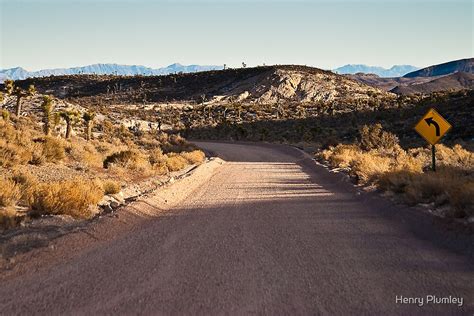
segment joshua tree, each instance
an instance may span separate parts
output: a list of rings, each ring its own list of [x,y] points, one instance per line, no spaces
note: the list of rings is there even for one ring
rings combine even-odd
[[[157,126],[158,132],[161,132],[162,126],[162,119],[160,118],[158,118],[157,122]]]
[[[28,96],[34,96],[37,92],[37,91],[34,85],[29,85],[27,92]]]
[[[7,80],[5,80],[4,85],[5,93],[9,95],[12,95],[14,90],[14,81],[9,79]]]
[[[30,85],[28,89],[26,91],[18,87],[15,88],[13,94],[15,94],[17,98],[16,107],[16,115],[18,118],[21,114],[22,107],[21,104],[21,100],[23,97],[27,97],[32,96],[36,94],[36,90],[34,86],[35,85]]]
[[[17,97],[16,106],[16,116],[19,117],[21,113],[21,98],[25,96],[26,94],[24,90],[23,90],[19,87],[15,87],[13,94]]]
[[[54,130],[60,123],[61,117],[61,113],[59,112],[55,112],[54,114],[53,112],[51,126]]]
[[[10,112],[8,110],[4,109],[1,112],[1,116],[4,121],[8,121],[10,117]]]
[[[41,107],[43,112],[43,119],[44,127],[43,125],[45,135],[50,135],[52,122],[53,98],[50,96],[46,95],[44,96],[43,97],[43,102]]]
[[[228,109],[225,105],[223,108],[222,114],[224,122],[225,121],[227,121],[227,111]]]
[[[79,115],[79,113],[75,111],[69,110],[67,110],[60,113],[61,117],[65,120],[66,124],[66,129],[65,138],[68,139],[72,136],[71,135],[73,127],[77,122]]]
[[[92,139],[92,131],[94,120],[94,119],[96,115],[94,112],[85,112],[82,117],[86,125],[86,139],[88,140]]]

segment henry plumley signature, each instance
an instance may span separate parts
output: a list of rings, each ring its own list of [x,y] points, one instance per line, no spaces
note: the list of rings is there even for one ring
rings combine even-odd
[[[464,300],[462,297],[448,296],[443,297],[434,295],[429,295],[417,297],[408,297],[400,295],[396,295],[395,300],[396,304],[415,304],[421,307],[427,304],[453,304],[462,307],[464,302]]]

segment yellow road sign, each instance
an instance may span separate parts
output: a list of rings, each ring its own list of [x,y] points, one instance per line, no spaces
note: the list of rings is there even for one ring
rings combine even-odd
[[[415,129],[426,141],[432,145],[437,144],[444,135],[447,132],[452,128],[451,124],[444,119],[435,109],[431,108],[422,118],[416,125]]]

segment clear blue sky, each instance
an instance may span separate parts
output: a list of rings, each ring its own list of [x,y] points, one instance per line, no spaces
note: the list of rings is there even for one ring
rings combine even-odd
[[[338,0],[334,1],[312,0],[301,1],[279,0],[242,1],[236,0],[196,0],[192,1],[174,0],[154,1],[150,0],[124,1],[100,0],[1,0],[1,45],[0,68],[23,67],[29,70],[86,65],[96,63],[138,64],[153,67],[160,67],[176,62],[184,64],[206,64],[238,66],[243,60],[250,66],[260,64],[304,64],[330,69],[349,63],[361,63],[388,67],[394,64],[408,64],[423,66],[474,56],[473,23],[473,0],[401,0],[397,1],[377,0]]]

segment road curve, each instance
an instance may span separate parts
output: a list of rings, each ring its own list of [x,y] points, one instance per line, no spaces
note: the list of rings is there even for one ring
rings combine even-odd
[[[0,284],[0,314],[206,314],[325,314],[334,315],[383,314],[472,314],[474,293],[472,258],[453,249],[436,238],[440,234],[430,221],[417,222],[418,216],[410,217],[410,212],[374,196],[359,194],[339,177],[319,167],[298,150],[286,146],[214,143],[198,143],[202,147],[226,160],[209,181],[164,216],[147,221],[131,233],[109,241],[44,270],[8,279]],[[426,295],[463,298],[463,307],[456,304],[431,304],[426,302]],[[396,297],[424,298],[423,306],[396,303]]]

